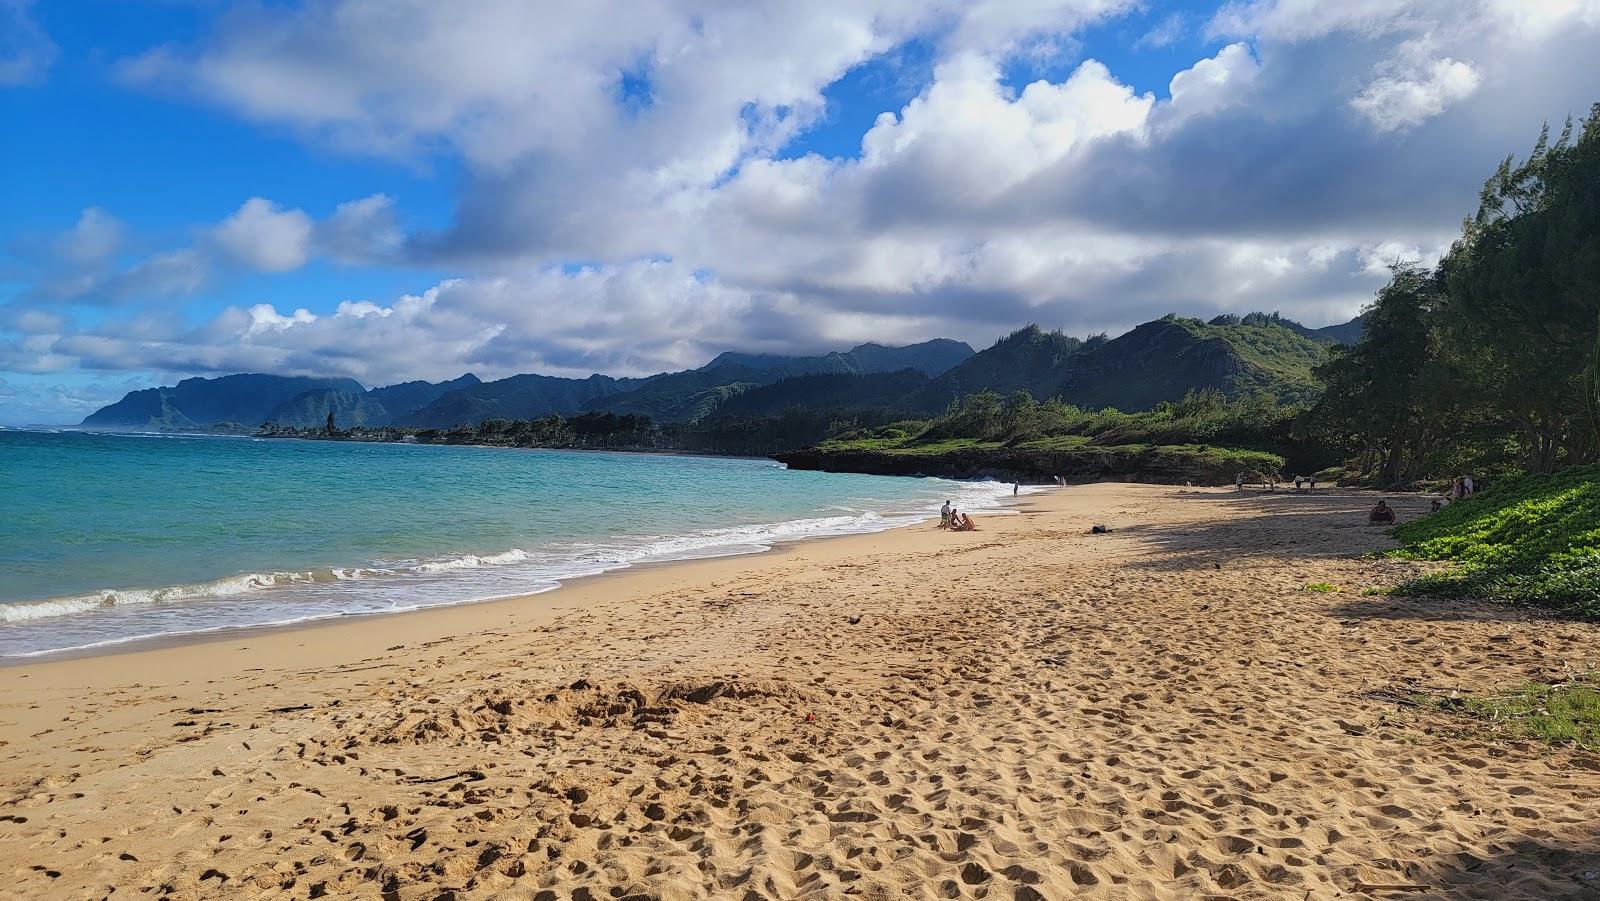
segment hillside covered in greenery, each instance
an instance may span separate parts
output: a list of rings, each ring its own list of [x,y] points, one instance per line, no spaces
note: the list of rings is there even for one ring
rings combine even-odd
[[[1275,315],[1222,316],[1208,323],[1169,315],[1113,339],[1100,334],[1085,340],[1027,325],[977,354],[965,343],[938,339],[897,348],[869,343],[844,351],[809,357],[726,352],[701,367],[639,378],[598,375],[576,378],[530,373],[484,382],[469,374],[448,382],[410,382],[368,390],[350,379],[316,380],[247,375],[187,380],[176,388],[147,389],[91,415],[85,425],[161,429],[195,429],[213,424],[215,411],[226,406],[236,423],[300,429],[323,427],[330,412],[341,427],[396,427],[415,430],[472,428],[491,420],[529,420],[594,412],[644,416],[663,424],[696,424],[720,418],[778,418],[795,407],[812,413],[884,411],[898,417],[934,417],[964,395],[988,391],[1004,394],[1022,391],[1041,401],[1057,397],[1083,407],[1140,410],[1180,400],[1188,391],[1214,389],[1232,397],[1257,392],[1288,400],[1304,399],[1316,390],[1310,371],[1326,358],[1328,344],[1312,331]],[[229,406],[204,399],[237,400]],[[256,386],[273,386],[268,398]]]
[[[956,477],[986,476],[1023,481],[1122,479],[1174,483],[1229,484],[1241,473],[1278,474],[1287,464],[1283,451],[1296,452],[1289,434],[1299,407],[1282,405],[1263,395],[1232,401],[1215,388],[1191,393],[1179,404],[1162,403],[1156,410],[1130,414],[1114,410],[1086,411],[1054,399],[1041,403],[1022,390],[1004,398],[989,392],[966,396],[931,421],[905,421],[844,434],[805,450],[776,455],[794,468],[898,474],[932,474]],[[1303,463],[1313,467],[1318,460],[1308,457]]]

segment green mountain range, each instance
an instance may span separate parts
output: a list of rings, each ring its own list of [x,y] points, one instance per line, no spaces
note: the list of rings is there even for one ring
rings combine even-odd
[[[715,413],[723,403],[745,391],[791,377],[827,374],[859,375],[910,368],[929,376],[940,375],[974,354],[971,346],[944,338],[902,347],[863,344],[846,352],[814,356],[790,356],[725,352],[703,367],[637,379],[614,379],[598,375],[579,380],[524,374],[455,391],[395,422],[403,426],[444,428],[483,421],[488,418],[529,419],[555,414],[566,415],[589,411],[647,415],[660,422],[694,421]]]
[[[1147,409],[1196,389],[1213,388],[1231,396],[1263,391],[1285,399],[1310,398],[1319,390],[1310,370],[1326,357],[1329,346],[1359,337],[1360,321],[1311,330],[1276,315],[1255,313],[1203,321],[1167,315],[1112,339],[1100,334],[1085,340],[1029,325],[977,353],[964,343],[943,338],[899,348],[870,344],[815,357],[726,352],[699,368],[635,379],[595,375],[582,379],[529,374],[484,383],[471,373],[447,382],[410,382],[368,390],[353,380],[245,374],[212,379],[187,379],[176,386],[138,390],[85,418],[84,426],[188,430],[227,421],[252,427],[268,421],[301,428],[321,426],[331,411],[338,425],[447,428],[495,419],[516,420],[594,412],[646,415],[659,422],[692,422],[715,416],[769,417],[791,409],[873,410],[919,417],[940,412],[955,398],[980,391],[1027,392],[1039,399],[1056,397],[1085,408]]]
[[[158,387],[130,392],[119,401],[90,414],[81,424],[90,427],[112,427],[157,430],[193,429],[225,422],[254,426],[268,419],[278,407],[307,392],[330,391],[364,394],[367,389],[351,378],[288,377],[264,374],[237,374],[216,378],[190,378],[170,387]]]
[[[718,412],[771,416],[790,408],[879,410],[920,417],[940,413],[957,397],[986,390],[1006,394],[1024,390],[1039,400],[1056,397],[1085,409],[1145,410],[1165,401],[1179,401],[1189,390],[1216,389],[1231,397],[1263,391],[1285,400],[1309,399],[1319,390],[1310,370],[1325,358],[1331,341],[1311,337],[1297,324],[1268,315],[1254,314],[1244,317],[1221,317],[1210,322],[1170,316],[1144,324],[1112,340],[1100,335],[1084,340],[1028,325],[935,378],[859,376],[847,383],[831,376],[806,376],[786,379],[728,402]]]

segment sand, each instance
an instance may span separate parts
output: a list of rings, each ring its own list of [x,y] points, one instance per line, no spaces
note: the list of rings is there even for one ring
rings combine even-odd
[[[1103,485],[1052,492],[968,535],[923,528],[803,544],[761,556],[680,565],[607,577],[532,598],[0,670],[0,894],[20,898],[922,898],[1600,898],[1600,761],[1592,754],[1500,739],[1395,701],[1409,689],[1477,691],[1593,667],[1600,658],[1600,626],[1539,619],[1494,605],[1360,596],[1413,574],[1419,565],[1360,556],[1390,542],[1362,523],[1371,498],[1353,494],[1291,495]],[[1342,593],[1305,593],[1310,581],[1340,585]],[[1401,500],[1401,519],[1418,514],[1423,501]]]

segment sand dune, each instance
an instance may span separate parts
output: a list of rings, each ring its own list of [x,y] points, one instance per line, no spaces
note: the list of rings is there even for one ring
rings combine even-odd
[[[1600,898],[1600,761],[1592,755],[1482,739],[1391,700],[1406,687],[1481,689],[1600,663],[1600,627],[1540,620],[1489,605],[1360,597],[1360,588],[1394,584],[1414,566],[1359,556],[1388,542],[1360,523],[1368,499],[1093,485],[1053,493],[968,535],[920,529],[807,544],[757,558],[689,564],[609,578],[530,599],[0,671],[0,860],[18,898],[866,898]],[[1343,586],[1340,594],[1304,593],[1313,580]]]

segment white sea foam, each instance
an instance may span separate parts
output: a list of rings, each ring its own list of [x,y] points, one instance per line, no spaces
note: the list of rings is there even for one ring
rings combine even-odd
[[[531,548],[512,548],[492,553],[463,553],[419,560],[376,561],[366,566],[242,574],[196,584],[153,589],[115,589],[61,598],[0,604],[0,623],[20,628],[49,626],[54,635],[28,640],[21,632],[0,644],[0,655],[21,656],[107,647],[148,638],[206,634],[240,628],[281,625],[340,616],[388,613],[537,593],[558,587],[565,581],[642,564],[753,553],[807,538],[875,532],[918,522],[932,515],[938,502],[924,497],[887,510],[853,509],[847,504],[834,505],[825,515],[768,523],[699,529],[680,534],[619,536],[600,542],[557,541]],[[946,483],[944,495],[965,511],[992,511],[1013,492],[1007,482]]]
[[[455,570],[470,569],[483,566],[496,566],[522,562],[530,559],[530,555],[523,550],[514,548],[503,552],[481,556],[470,554],[437,561],[425,562],[411,568],[413,572],[426,573],[445,572]]]
[[[23,622],[99,609],[224,597],[286,585],[318,581],[315,572],[274,572],[270,573],[248,573],[195,584],[152,589],[112,589],[71,597],[0,604],[0,622]]]

